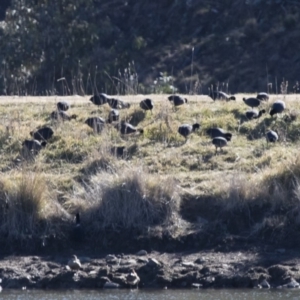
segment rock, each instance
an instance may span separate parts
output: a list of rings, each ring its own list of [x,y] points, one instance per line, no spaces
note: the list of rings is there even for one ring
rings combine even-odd
[[[289,271],[287,267],[282,265],[273,265],[268,268],[268,272],[271,276],[273,280],[274,279],[280,280],[289,273]]]
[[[153,258],[150,258],[148,262],[148,265],[152,267],[157,267],[161,266],[160,262],[157,262],[159,261]]]
[[[288,283],[286,285],[287,288],[299,288],[300,285],[299,284],[294,278],[291,278],[291,281]]]
[[[265,279],[262,281],[261,282],[259,285],[261,285],[262,288],[270,288],[270,285],[266,279]]]
[[[108,261],[112,260],[116,260],[117,258],[115,255],[109,254],[104,258]]]
[[[137,252],[136,255],[139,256],[144,256],[148,254],[146,250],[141,250]]]
[[[122,260],[120,264],[123,265],[136,265],[137,263],[138,262],[134,259],[130,259],[126,260]]]
[[[107,255],[105,259],[107,260],[105,261],[109,264],[117,264],[119,265],[121,261],[121,258],[118,258],[114,255],[108,254],[110,255]]]
[[[192,283],[191,287],[193,288],[200,289],[198,288],[202,287],[202,285],[198,283]]]
[[[117,283],[112,282],[108,281],[110,282],[106,282],[103,287],[104,288],[111,289],[115,289],[120,287],[121,286]]]
[[[206,260],[202,257],[198,258],[194,261],[194,263],[199,264],[203,264],[205,261]]]
[[[211,270],[212,269],[207,266],[203,266],[203,267],[200,272],[202,274],[206,275],[210,274]]]
[[[97,273],[97,271],[96,270],[92,270],[87,274],[92,275],[96,275]]]
[[[185,267],[194,267],[195,266],[193,262],[182,262],[181,265]]]
[[[149,262],[149,259],[145,257],[139,257],[137,260],[137,262],[141,263],[145,263],[145,264]]]
[[[70,259],[68,263],[68,267],[72,270],[79,270],[81,268],[81,264],[80,260],[75,256],[77,255],[73,255],[72,259]]]

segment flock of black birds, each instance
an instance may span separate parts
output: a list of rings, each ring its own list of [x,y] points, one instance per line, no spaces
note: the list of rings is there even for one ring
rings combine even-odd
[[[266,92],[257,93],[257,97],[243,98],[243,102],[252,109],[245,112],[245,116],[246,120],[251,120],[260,118],[263,114],[267,113],[265,109],[258,110],[254,109],[260,106],[264,102],[269,101],[269,96]],[[212,138],[212,143],[216,148],[216,154],[218,149],[220,149],[227,145],[227,144],[232,138],[232,133],[227,132],[221,128],[215,127],[207,129],[206,134]],[[196,123],[192,125],[190,124],[184,124],[178,127],[178,133],[187,139],[190,134],[196,130],[200,128],[200,124]],[[209,96],[215,101],[218,100],[235,101],[236,97],[233,95],[229,95],[222,91],[212,91]],[[276,100],[272,105],[270,112],[270,117],[281,113],[285,110],[286,106],[285,102],[282,100]],[[188,102],[187,99],[177,95],[172,95],[168,97],[169,100],[174,102],[174,106],[178,106]],[[267,142],[276,142],[278,139],[278,135],[274,130],[269,130],[266,134],[266,138]]]
[[[269,100],[269,96],[266,92],[258,93],[256,97],[243,98],[243,102],[252,109],[245,112],[245,116],[246,120],[251,120],[260,118],[263,114],[267,113],[265,109],[258,110],[254,109],[260,106],[263,102],[267,102]],[[219,128],[215,128],[211,129],[208,129],[207,133],[213,138],[212,142],[216,147],[216,153],[218,147],[221,148],[227,145],[227,142],[231,140],[232,134],[226,133],[223,129]],[[276,100],[272,105],[271,109],[269,113],[272,118],[274,115],[281,114],[285,110],[286,106],[285,102],[282,100]],[[212,100],[224,100],[228,101],[232,100],[236,100],[235,96],[226,94],[226,93],[219,91],[217,92],[213,92],[211,96]],[[273,143],[278,140],[278,133],[272,130],[268,130],[265,136],[267,141]],[[214,134],[210,133],[214,132]]]
[[[130,108],[130,103],[111,97],[104,93],[92,96],[89,100],[97,106],[108,104],[111,109],[106,120],[100,117],[90,117],[85,120],[85,124],[92,128],[95,133],[101,133],[106,124],[111,124],[123,135],[138,133],[143,134],[144,130],[141,128],[137,128],[131,124],[125,121],[120,121],[120,115],[119,110],[122,109]],[[29,133],[33,139],[24,141],[22,145],[29,153],[37,154],[41,149],[47,145],[47,141],[53,136],[54,132],[52,128],[45,126]],[[245,112],[245,116],[247,120],[257,119],[267,112],[265,109],[258,110],[254,109],[260,106],[264,102],[269,100],[269,96],[266,92],[258,93],[256,97],[243,98],[243,102],[252,109]],[[207,129],[206,134],[212,138],[212,144],[215,145],[217,154],[218,148],[223,148],[232,138],[232,134],[227,132],[221,128],[216,127]],[[57,109],[50,114],[51,119],[66,121],[77,118],[77,114],[69,115],[65,112],[71,107],[67,101],[59,101],[57,104]],[[193,124],[183,124],[179,126],[178,133],[187,140],[190,134],[200,128],[200,124],[197,123]],[[214,101],[218,100],[235,101],[236,97],[221,91],[214,91],[210,96]],[[285,102],[281,100],[277,100],[272,105],[270,112],[271,116],[282,113],[286,107]],[[184,98],[179,95],[169,95],[168,100],[173,103],[175,108],[188,103],[187,98]],[[139,105],[142,110],[148,110],[152,112],[154,105],[153,101],[147,98],[141,101]],[[278,135],[275,131],[269,130],[266,134],[266,138],[267,142],[276,142],[278,139]],[[119,149],[113,149],[116,154],[123,154],[124,146]]]
[[[143,134],[143,128],[137,128],[131,124],[125,121],[120,121],[120,115],[119,110],[122,109],[130,108],[130,103],[109,96],[103,93],[92,96],[89,100],[94,104],[98,106],[105,104],[109,105],[111,109],[106,120],[104,118],[95,116],[94,117],[90,117],[85,120],[85,124],[92,128],[95,133],[101,133],[106,124],[111,124],[123,135],[138,133]],[[52,128],[47,126],[46,126],[30,132],[32,139],[26,139],[22,144],[26,154],[38,154],[42,148],[43,148],[47,145],[47,141],[53,136],[54,132]],[[77,118],[77,115],[68,115],[66,111],[70,109],[70,104],[66,101],[59,101],[56,105],[56,110],[49,115],[52,120],[69,121]],[[141,109],[146,110],[152,110],[154,105],[152,99],[146,99],[140,102]],[[122,146],[118,147],[113,147],[111,151],[118,156],[122,156],[125,147]]]

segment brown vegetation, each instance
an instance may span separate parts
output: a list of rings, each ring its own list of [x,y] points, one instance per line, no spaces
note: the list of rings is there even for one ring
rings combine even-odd
[[[85,245],[96,245],[100,247],[113,247],[112,241],[116,239],[147,239],[177,241],[188,239],[191,234],[198,238],[196,244],[185,244],[186,247],[198,245],[205,247],[233,235],[259,238],[265,241],[290,245],[298,244],[295,238],[300,225],[299,186],[300,157],[298,153],[300,120],[296,118],[291,121],[284,116],[272,117],[268,114],[272,102],[280,97],[285,99],[287,106],[286,115],[295,114],[299,108],[297,96],[271,96],[270,102],[262,104],[268,113],[256,120],[245,121],[243,115],[248,108],[242,101],[243,95],[236,95],[237,102],[213,101],[208,96],[186,96],[190,102],[175,110],[165,95],[151,95],[154,105],[153,113],[142,112],[139,105],[144,95],[119,97],[131,104],[130,108],[121,112],[120,118],[144,129],[144,135],[121,136],[113,125],[108,124],[100,134],[96,133],[83,122],[91,115],[107,116],[110,109],[109,105],[98,108],[89,102],[87,97],[70,96],[66,98],[72,105],[69,113],[77,113],[78,119],[67,122],[54,121],[49,117],[59,99],[55,97],[39,98],[31,97],[17,98],[7,97],[1,98],[0,109],[1,122],[0,127],[1,167],[0,188],[0,239],[6,242],[4,249],[18,248],[21,244],[24,249],[38,249],[62,242],[66,245],[72,242],[71,236],[75,214],[80,211]],[[21,156],[22,140],[30,138],[30,131],[45,125],[50,126],[54,132],[53,136],[39,153],[29,160]],[[215,155],[215,149],[206,133],[207,129],[214,126],[220,127],[233,134],[232,140],[228,142],[228,146]],[[201,128],[190,135],[187,141],[177,131],[179,124],[198,122]],[[265,134],[270,128],[278,132],[280,141],[271,145],[266,144]],[[126,148],[124,155],[117,158],[111,149],[118,146]]]

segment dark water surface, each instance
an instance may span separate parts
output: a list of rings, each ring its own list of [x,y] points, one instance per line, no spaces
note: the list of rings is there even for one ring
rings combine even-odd
[[[198,289],[200,290],[132,290],[134,291],[126,290],[78,290],[56,291],[19,291],[5,290],[0,293],[0,299],[8,299],[12,300],[16,299],[21,300],[25,299],[42,300],[61,300],[76,299],[92,300],[96,299],[109,300],[116,300],[120,299],[125,300],[133,300],[137,299],[144,300],[188,300],[201,299],[216,300],[220,299],[224,300],[245,299],[245,300],[252,299],[266,300],[273,299],[300,299],[300,289],[290,290],[258,290],[254,289],[244,290],[224,290],[226,289],[218,290],[209,290],[211,289],[204,290]]]

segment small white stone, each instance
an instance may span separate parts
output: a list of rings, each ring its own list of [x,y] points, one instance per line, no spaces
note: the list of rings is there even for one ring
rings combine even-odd
[[[195,266],[193,262],[182,262],[182,266],[187,267],[194,267]]]
[[[148,264],[154,266],[160,266],[160,264],[156,259],[152,258],[150,258]]]
[[[105,259],[108,260],[115,260],[117,257],[115,255],[109,254],[108,254]]]
[[[119,288],[119,284],[118,283],[110,282],[106,282],[103,287],[104,288],[112,289]]]

